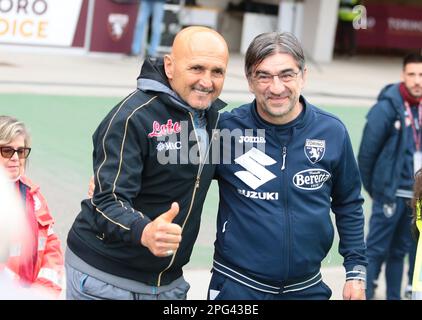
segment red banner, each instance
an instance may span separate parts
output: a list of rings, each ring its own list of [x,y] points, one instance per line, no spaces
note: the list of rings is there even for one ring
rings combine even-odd
[[[408,6],[401,6],[390,4],[369,4],[365,5],[367,12],[367,29],[361,29],[357,30],[357,37],[358,47],[365,48],[390,48],[407,49],[422,48],[422,7]]]
[[[130,50],[134,29],[136,22],[139,4],[120,4],[107,0],[97,0],[95,4],[93,24],[91,40],[91,46],[90,51],[128,53]]]

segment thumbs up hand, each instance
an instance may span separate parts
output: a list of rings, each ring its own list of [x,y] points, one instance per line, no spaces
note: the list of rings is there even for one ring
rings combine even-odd
[[[177,202],[173,202],[169,210],[163,213],[154,220],[147,224],[144,229],[141,238],[141,244],[148,248],[156,257],[166,257],[174,254],[175,250],[177,250],[181,241],[181,237],[182,229],[179,225],[172,222],[179,212],[179,206]]]
[[[172,222],[175,218],[179,212],[179,206],[177,202],[173,202],[170,209],[166,212],[160,215],[158,218],[162,218],[165,221],[169,223],[173,223]]]
[[[93,198],[95,187],[94,175],[93,177],[92,175],[89,182],[88,197],[89,199]]]

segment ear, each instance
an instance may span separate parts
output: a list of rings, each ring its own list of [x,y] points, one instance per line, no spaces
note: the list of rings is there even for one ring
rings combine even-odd
[[[174,66],[172,57],[168,54],[167,53],[164,57],[164,67],[165,73],[168,79],[171,80],[173,79],[173,66]]]

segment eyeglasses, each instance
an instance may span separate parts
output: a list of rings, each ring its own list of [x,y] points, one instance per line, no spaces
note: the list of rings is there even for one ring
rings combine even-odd
[[[274,81],[274,77],[277,77],[281,82],[286,83],[290,82],[296,79],[298,74],[300,73],[300,70],[296,72],[292,71],[288,71],[282,72],[278,74],[272,74],[267,72],[261,71],[257,71],[254,76],[254,78],[258,84],[269,84]]]
[[[31,149],[26,147],[15,149],[11,147],[7,146],[3,146],[5,147],[0,147],[0,151],[3,158],[7,158],[8,159],[12,158],[16,151],[19,159],[25,159],[29,156]]]

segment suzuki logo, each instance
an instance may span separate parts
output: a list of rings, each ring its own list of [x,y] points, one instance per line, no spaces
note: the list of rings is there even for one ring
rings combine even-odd
[[[259,150],[255,148],[252,148],[246,153],[239,157],[235,159],[235,162],[245,168],[248,171],[239,171],[234,174],[250,187],[255,190],[262,185],[276,177],[273,173],[266,169],[265,170],[265,166],[274,165],[276,161]]]

